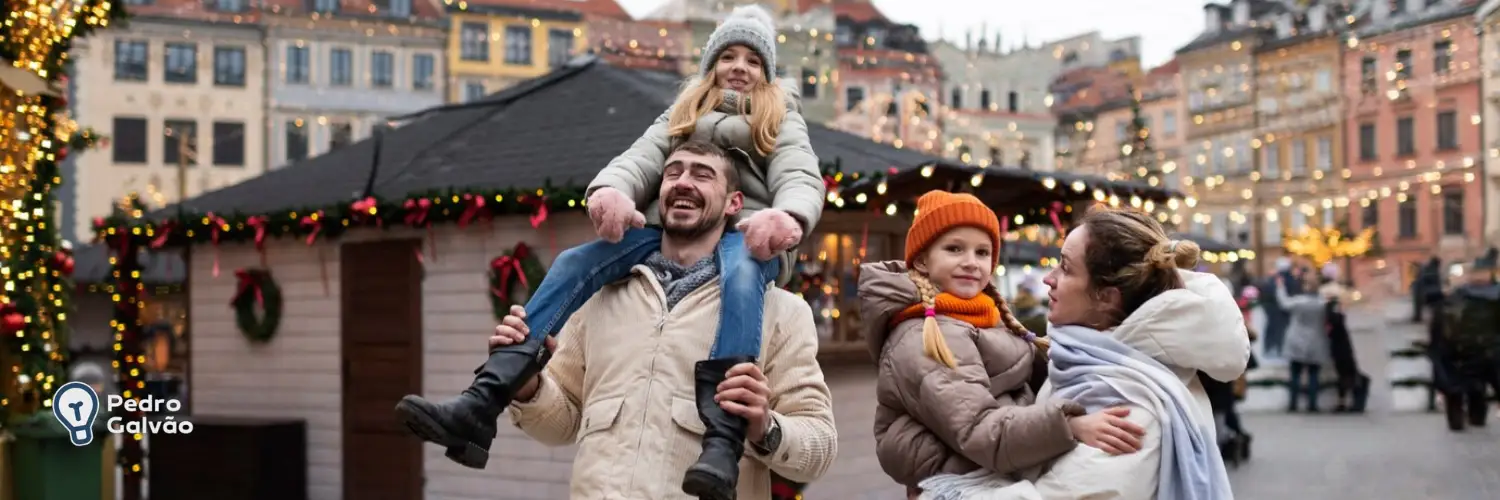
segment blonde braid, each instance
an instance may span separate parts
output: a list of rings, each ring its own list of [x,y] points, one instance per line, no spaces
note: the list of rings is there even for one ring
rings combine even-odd
[[[1050,347],[1050,340],[1044,337],[1038,336],[1031,332],[1015,318],[1006,300],[997,294],[995,297],[1002,321],[1007,328],[1017,335],[1027,339],[1035,346],[1043,357],[1044,360]]]
[[[956,367],[956,359],[945,341],[936,318],[935,301],[939,292],[926,276],[915,270],[910,270],[908,274],[916,286],[926,314],[922,329],[924,353],[933,359],[951,368]]]

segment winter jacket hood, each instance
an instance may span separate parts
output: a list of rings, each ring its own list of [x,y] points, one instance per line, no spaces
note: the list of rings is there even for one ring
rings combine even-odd
[[[1204,372],[1214,379],[1227,382],[1238,378],[1244,371],[1250,355],[1250,348],[1243,317],[1229,289],[1215,275],[1179,270],[1186,287],[1165,292],[1149,300],[1114,329],[1113,337],[1170,367]]]

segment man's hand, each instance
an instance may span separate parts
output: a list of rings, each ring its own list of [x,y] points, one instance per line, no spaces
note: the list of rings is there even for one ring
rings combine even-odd
[[[1139,426],[1123,419],[1131,412],[1128,408],[1114,407],[1092,414],[1070,418],[1068,423],[1075,439],[1087,445],[1114,455],[1133,453],[1141,449],[1140,437],[1145,435],[1145,430]]]
[[[511,305],[510,314],[503,318],[500,325],[495,328],[494,335],[489,338],[489,349],[494,349],[506,346],[524,343],[529,335],[529,328],[525,322],[526,313],[522,305]],[[521,387],[514,396],[514,401],[528,401],[533,398],[539,384],[539,376],[535,376]],[[556,341],[554,337],[548,336],[544,341],[544,346],[549,350],[556,350]]]
[[[766,378],[759,367],[752,363],[742,363],[732,367],[726,374],[726,380],[719,385],[715,399],[726,412],[746,418],[748,422],[747,441],[751,443],[762,442],[770,422],[769,403],[769,389],[766,383]]]
[[[627,228],[644,228],[645,218],[641,211],[636,210],[635,203],[623,193],[613,188],[603,187],[594,191],[587,201],[588,211],[597,235],[601,238],[612,243],[620,242]]]
[[[790,215],[784,211],[772,208],[768,208],[757,212],[738,224],[736,228],[745,233],[745,242],[755,259],[764,261],[797,245],[803,236],[800,224]]]

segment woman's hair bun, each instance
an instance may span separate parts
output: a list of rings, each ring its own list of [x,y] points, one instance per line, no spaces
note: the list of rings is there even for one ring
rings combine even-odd
[[[1160,269],[1191,269],[1197,265],[1201,250],[1196,243],[1189,240],[1163,240],[1150,249],[1145,260],[1153,267]]]

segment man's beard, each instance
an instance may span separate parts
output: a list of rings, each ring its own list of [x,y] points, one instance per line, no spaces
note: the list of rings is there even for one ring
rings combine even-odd
[[[695,239],[719,228],[724,219],[723,215],[714,215],[705,211],[696,223],[688,224],[674,223],[669,220],[664,221],[663,229],[665,236],[681,239]]]

